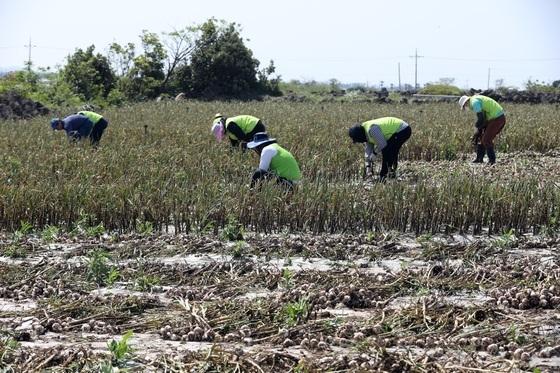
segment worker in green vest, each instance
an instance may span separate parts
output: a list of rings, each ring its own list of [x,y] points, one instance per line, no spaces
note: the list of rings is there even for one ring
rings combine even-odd
[[[91,110],[83,110],[78,112],[77,114],[87,117],[93,124],[93,127],[89,136],[91,144],[95,147],[97,147],[102,136],[104,132],[108,125],[108,121],[101,115],[92,111]],[[86,107],[84,108],[88,109],[91,107]]]
[[[251,184],[252,189],[259,181],[267,179],[275,179],[278,184],[284,185],[287,189],[292,190],[294,186],[301,180],[301,173],[297,161],[291,153],[276,143],[276,139],[270,138],[266,132],[256,133],[251,142],[247,143],[247,148],[252,149],[260,156],[259,168],[253,173]]]
[[[214,118],[211,130],[219,143],[227,135],[233,148],[241,145],[242,149],[245,149],[248,142],[252,140],[253,136],[257,133],[262,132],[266,132],[265,126],[259,118],[249,115],[240,115],[232,117],[227,117],[221,114],[216,114]]]
[[[489,97],[481,95],[474,95],[472,96],[462,96],[459,100],[459,105],[463,111],[468,106],[477,116],[477,120],[475,124],[475,132],[472,138],[472,142],[476,149],[476,157],[473,163],[483,163],[484,155],[487,154],[489,164],[495,164],[496,160],[496,156],[494,148],[494,139],[501,131],[505,125],[506,121],[504,110],[496,101]]]
[[[365,143],[365,176],[372,174],[372,162],[380,151],[382,155],[382,165],[380,173],[380,181],[384,181],[389,173],[389,178],[395,178],[398,164],[398,158],[399,152],[402,146],[411,136],[411,129],[408,123],[399,118],[391,117],[383,117],[356,124],[348,130],[348,134],[354,143]]]

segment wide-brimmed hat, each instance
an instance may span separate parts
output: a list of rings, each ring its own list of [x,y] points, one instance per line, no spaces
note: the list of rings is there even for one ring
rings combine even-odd
[[[267,145],[276,142],[276,139],[272,138],[269,138],[268,134],[265,132],[260,132],[255,134],[252,140],[252,141],[247,144],[247,148],[252,149],[262,145]]]
[[[459,102],[458,102],[461,109],[463,110],[466,104],[470,97],[465,95],[461,97],[460,96]]]

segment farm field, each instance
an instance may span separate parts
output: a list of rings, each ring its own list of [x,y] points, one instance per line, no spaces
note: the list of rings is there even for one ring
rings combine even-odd
[[[98,150],[68,144],[63,134],[49,131],[48,117],[0,124],[0,371],[111,371],[116,367],[130,371],[295,371],[299,372],[330,371],[554,371],[560,369],[560,109],[553,105],[504,105],[508,122],[496,145],[498,162],[495,166],[470,164],[473,113],[461,112],[456,104],[287,103],[283,102],[211,103],[185,101],[149,103],[103,112],[110,123]],[[211,117],[217,112],[229,115],[244,113],[261,117],[274,137],[298,159],[305,179],[290,196],[274,185],[264,185],[258,193],[248,188],[251,173],[258,163],[257,155],[230,150],[228,144],[216,144],[210,132]],[[398,179],[382,184],[362,180],[363,147],[352,144],[345,131],[355,122],[388,115],[400,117],[411,124],[413,135],[401,152]]]
[[[475,368],[491,371],[551,371],[560,368],[558,339],[560,335],[559,239],[531,236],[412,235],[391,232],[371,235],[247,235],[239,242],[194,235],[141,236],[136,234],[106,236],[96,239],[81,237],[60,237],[48,244],[39,238],[22,238],[18,244],[27,254],[21,258],[0,257],[0,322],[4,346],[1,364],[9,371],[26,371],[37,369],[106,371],[111,365],[138,371],[314,371],[329,370],[438,371],[442,370],[465,371]],[[110,350],[108,342],[119,339],[129,330],[133,331],[125,350]],[[3,238],[4,248],[11,241]]]

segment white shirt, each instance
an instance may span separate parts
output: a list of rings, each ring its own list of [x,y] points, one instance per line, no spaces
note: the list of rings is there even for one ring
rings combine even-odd
[[[264,171],[268,171],[272,159],[277,153],[277,149],[273,146],[271,146],[275,144],[271,144],[266,146],[262,149],[260,158],[259,169]]]

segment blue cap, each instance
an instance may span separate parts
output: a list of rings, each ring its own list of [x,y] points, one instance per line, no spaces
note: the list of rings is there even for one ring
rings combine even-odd
[[[56,129],[57,126],[60,121],[60,118],[53,118],[52,120],[51,118],[50,124],[52,129]]]

